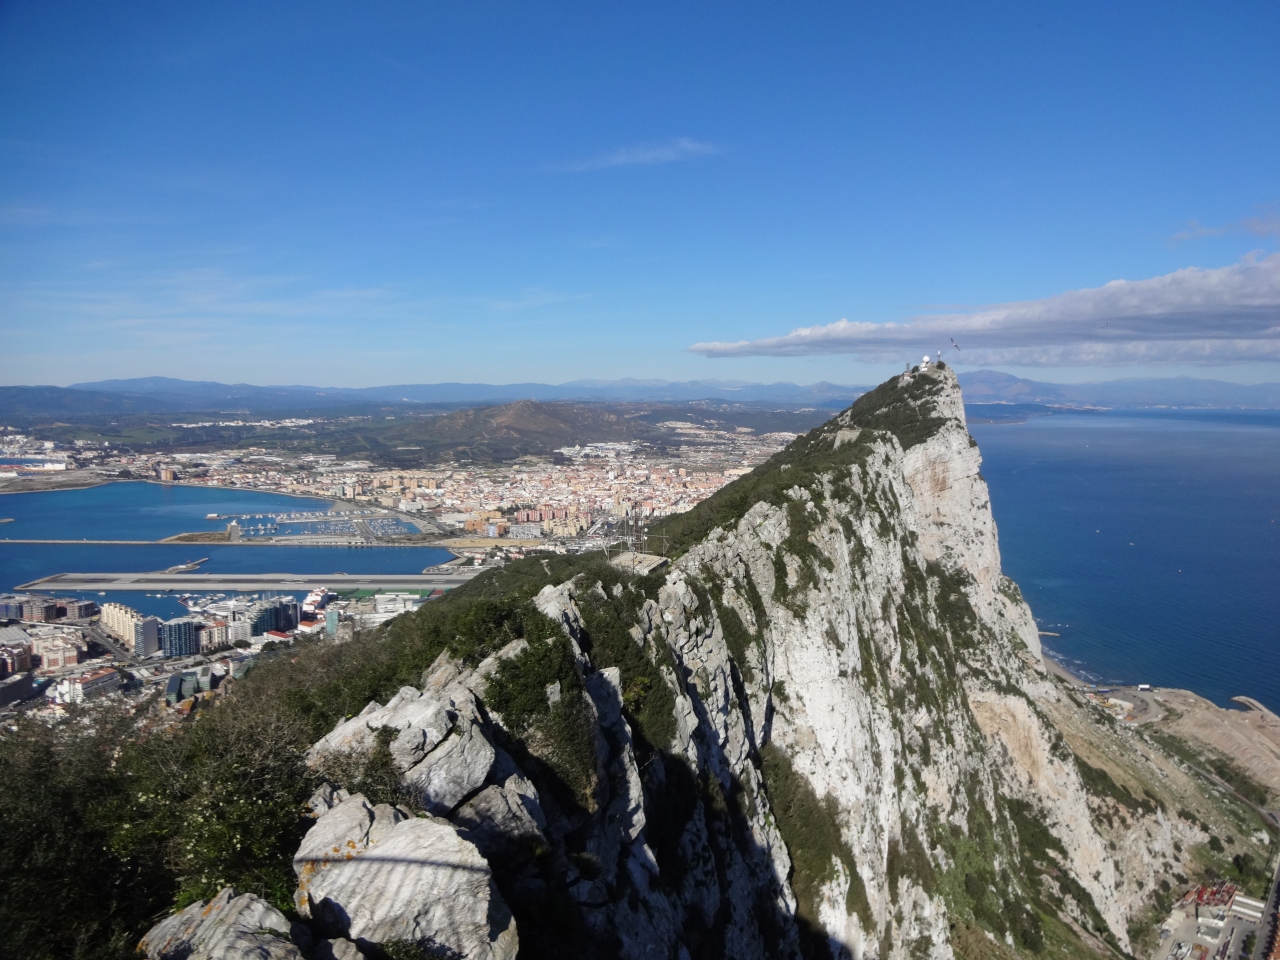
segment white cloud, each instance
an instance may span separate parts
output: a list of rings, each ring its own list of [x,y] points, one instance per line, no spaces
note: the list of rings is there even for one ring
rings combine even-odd
[[[584,172],[631,165],[655,165],[690,159],[715,153],[717,149],[713,145],[685,137],[659,143],[639,144],[618,148],[586,159],[553,166],[552,170],[559,172]]]
[[[1257,215],[1233,223],[1217,226],[1207,226],[1192,220],[1185,229],[1170,236],[1170,243],[1179,243],[1202,238],[1243,232],[1258,236],[1273,236],[1280,235],[1280,214],[1272,210],[1264,210]]]
[[[964,362],[1036,365],[1101,365],[1154,362],[1230,362],[1248,360],[1280,360],[1280,253],[1267,257],[1251,256],[1232,266],[1216,269],[1186,268],[1167,275],[1140,281],[1115,280],[1099,288],[1072,291],[1043,299],[998,305],[980,311],[914,317],[902,322],[871,323],[842,320],[830,324],[796,329],[783,336],[748,341],[697,343],[690,350],[708,357],[855,354],[867,360],[900,360],[941,348]]]

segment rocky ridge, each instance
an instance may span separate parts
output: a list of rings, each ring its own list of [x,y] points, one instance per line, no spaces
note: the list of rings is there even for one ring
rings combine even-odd
[[[987,492],[953,372],[941,366],[896,377],[669,527],[680,556],[668,571],[643,580],[596,565],[564,577],[548,574],[528,592],[524,633],[479,659],[442,650],[419,683],[338,723],[307,755],[315,770],[347,769],[380,757],[396,771],[396,802],[375,802],[332,782],[310,803],[314,821],[293,862],[298,879],[293,932],[281,914],[259,924],[263,956],[320,955],[317,950],[356,950],[369,957],[403,943],[427,955],[485,958],[550,955],[555,943],[571,955],[637,958],[751,957],[951,958],[956,926],[973,927],[1015,953],[1037,954],[1055,937],[1076,937],[1121,953],[1161,874],[1178,869],[1181,846],[1201,839],[1196,826],[1170,816],[1155,797],[1137,797],[1080,761],[1060,731],[1065,721],[1096,723],[1043,671],[1035,623],[1016,586],[1004,576]],[[152,958],[178,956],[168,944],[223,943],[185,910],[153,929],[141,947]],[[246,899],[224,890],[213,918]],[[240,956],[198,945],[189,956]]]

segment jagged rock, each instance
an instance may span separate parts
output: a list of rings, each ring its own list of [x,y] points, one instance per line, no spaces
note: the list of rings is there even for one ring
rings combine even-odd
[[[526,779],[514,774],[503,786],[490,785],[462,805],[451,818],[465,838],[473,842],[486,858],[492,858],[517,848],[521,842],[542,839],[540,827],[545,825],[545,819],[532,786]]]
[[[294,899],[299,915],[306,917],[311,915],[311,890],[318,877],[335,866],[361,854],[385,838],[398,823],[406,819],[405,813],[383,803],[373,807],[362,795],[358,794],[338,804],[321,816],[304,837],[292,863],[299,883]]]
[[[938,880],[977,848],[998,872],[1012,911],[1036,895],[1016,833],[1029,815],[1065,853],[1056,867],[1065,882],[1046,892],[1051,902],[1061,895],[1070,916],[1128,949],[1128,922],[1150,902],[1159,863],[1167,874],[1196,829],[1181,821],[1126,808],[1112,829],[1106,799],[1088,793],[1067,744],[1051,723],[1089,723],[1044,676],[1034,621],[1016,586],[1004,576],[978,449],[968,435],[958,384],[950,369],[931,368],[895,379],[806,437],[794,459],[784,455],[751,476],[764,495],[743,511],[722,498],[717,527],[675,560],[658,592],[578,577],[541,589],[533,604],[564,629],[588,693],[597,762],[590,801],[574,807],[542,767],[522,771],[503,749],[502,717],[483,708],[485,685],[504,657],[528,648],[518,640],[473,669],[443,653],[423,676],[423,691],[406,690],[337,727],[312,753],[372,746],[378,725],[398,730],[391,750],[417,802],[454,823],[428,818],[396,822],[374,842],[374,813],[345,814],[316,836],[316,850],[355,836],[343,860],[317,872],[306,892],[311,911],[331,933],[369,941],[407,938],[447,950],[443,932],[487,957],[514,953],[514,935],[480,854],[494,857],[510,895],[526,907],[566,893],[588,930],[624,960],[688,957],[683,941],[694,931],[699,952],[743,959],[800,958],[802,938],[821,937],[840,960],[952,960],[950,904]],[[599,600],[626,611],[621,625],[654,668],[647,678],[674,713],[642,730],[668,737],[638,763],[630,724],[649,720],[623,709],[621,672],[593,667],[590,617]],[[555,878],[512,869],[509,854],[527,840],[544,843]],[[556,680],[545,687],[549,705],[567,689]]]
[[[290,941],[290,925],[282,913],[254,894],[238,895],[228,886],[210,901],[199,901],[160,922],[143,937],[137,949],[151,960],[303,960],[303,953]]]
[[[495,760],[495,752],[479,725],[464,717],[459,717],[452,733],[420,762],[405,773],[403,783],[420,806],[433,814],[444,815],[450,812],[469,796],[483,787]]]
[[[332,862],[311,877],[306,895],[310,914],[326,932],[366,945],[408,940],[447,956],[478,960],[511,960],[519,950],[515,921],[492,880],[489,865],[470,842],[463,839],[449,823],[428,816],[397,822],[377,843],[351,853],[351,857]]]
[[[307,802],[306,807],[311,817],[318,818],[349,798],[351,794],[346,790],[330,782],[326,781],[318,788]]]
[[[389,745],[392,756],[402,770],[412,766],[443,740],[451,728],[456,711],[452,702],[410,687],[403,687],[384,707],[372,702],[357,716],[342,722],[310,749],[307,760],[315,765],[331,754],[371,751],[377,744],[378,731],[386,727],[399,732]]]

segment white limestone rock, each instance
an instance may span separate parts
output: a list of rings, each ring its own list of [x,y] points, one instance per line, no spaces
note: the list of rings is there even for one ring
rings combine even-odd
[[[306,894],[310,915],[328,932],[364,945],[408,940],[446,956],[476,960],[513,960],[519,947],[515,921],[492,880],[489,866],[473,844],[463,839],[449,822],[422,816],[397,823],[378,841],[312,875]]]
[[[446,815],[455,809],[461,802],[484,786],[495,759],[495,752],[480,726],[464,717],[459,717],[452,733],[441,745],[426,755],[424,759],[405,773],[403,782],[419,806],[435,815]]]
[[[545,818],[531,783],[517,774],[509,778],[506,784],[486,787],[460,807],[451,819],[465,838],[474,843],[484,856],[491,858],[518,848],[519,844],[542,839],[541,826],[545,826]]]
[[[254,894],[238,895],[228,886],[210,901],[199,901],[160,922],[142,938],[137,950],[151,960],[303,960],[303,954],[290,939],[290,925],[282,913]]]
[[[386,804],[370,805],[363,795],[356,794],[323,814],[304,837],[293,861],[294,870],[300,882],[294,897],[299,916],[310,917],[310,891],[317,877],[334,866],[362,853],[388,835],[393,827],[406,818],[404,813]]]
[[[371,751],[376,745],[379,730],[385,727],[398,732],[390,747],[391,755],[401,769],[406,769],[419,761],[448,735],[458,710],[451,699],[439,697],[405,686],[384,707],[372,702],[357,716],[341,722],[327,735],[315,744],[308,753],[308,761],[314,766],[331,754]],[[474,707],[467,693],[468,705]]]
[[[365,960],[364,955],[356,944],[348,940],[339,938],[339,939],[324,940],[311,949],[310,960]]]
[[[350,798],[350,792],[330,782],[326,781],[316,790],[306,804],[307,813],[313,818],[319,818],[339,804]]]

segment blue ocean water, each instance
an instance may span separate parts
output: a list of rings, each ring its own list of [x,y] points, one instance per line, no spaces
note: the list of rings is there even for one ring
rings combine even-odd
[[[226,521],[206,521],[206,514],[257,514],[276,511],[327,511],[332,501],[243,490],[161,484],[128,480],[82,489],[0,495],[0,516],[14,519],[0,530],[0,538],[156,540],[182,532],[225,529]]]
[[[1157,684],[1191,689],[1226,707],[1234,694],[1252,696],[1280,713],[1280,414],[1243,412],[1168,415],[1067,414],[1035,418],[1023,423],[969,425],[981,449],[999,533],[1004,572],[1018,582],[1043,630],[1062,635],[1042,638],[1046,647],[1073,669],[1099,681]]]
[[[212,544],[6,544],[3,539],[79,539],[156,540],[182,532],[222,529],[226,521],[205,521],[206,514],[258,514],[277,511],[324,511],[329,501],[247,491],[124,482],[84,489],[0,495],[0,515],[14,522],[0,524],[0,592],[12,590],[16,585],[61,572],[151,572],[206,557],[200,571],[212,573],[288,573],[324,575],[336,573],[415,573],[451,558],[452,553],[439,547],[239,546]],[[172,597],[147,597],[144,593],[131,592],[107,595],[79,594],[97,601],[117,600],[149,614],[172,617],[183,611]]]

